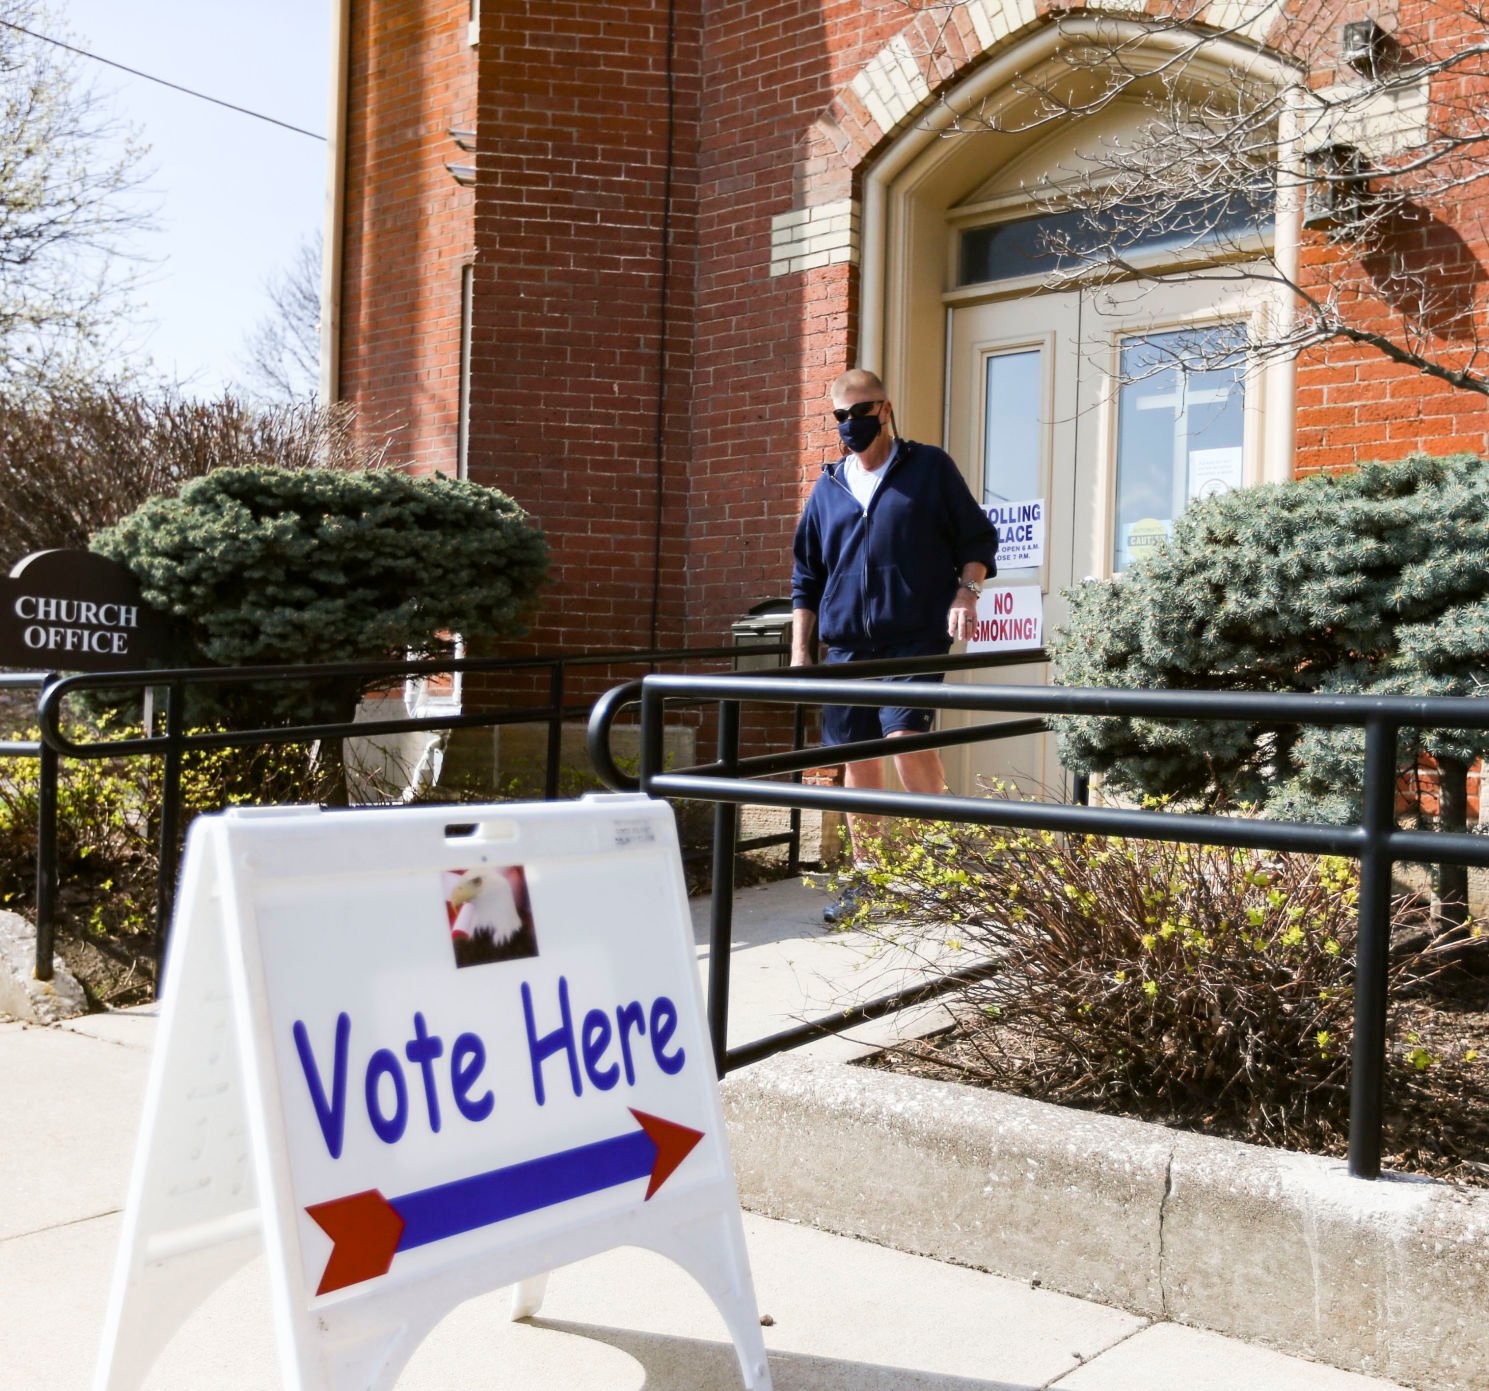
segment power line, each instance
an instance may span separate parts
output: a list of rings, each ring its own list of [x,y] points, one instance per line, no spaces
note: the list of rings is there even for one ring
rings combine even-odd
[[[192,89],[36,32],[9,21],[0,20],[0,25],[75,54],[158,84],[184,94],[322,141],[327,138],[323,135],[309,131],[276,118],[229,102]]]

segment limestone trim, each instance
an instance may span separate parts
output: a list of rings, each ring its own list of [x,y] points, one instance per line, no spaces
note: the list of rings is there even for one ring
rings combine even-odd
[[[859,205],[855,199],[845,198],[776,215],[772,218],[770,275],[779,276],[844,262],[857,263],[859,247]]]

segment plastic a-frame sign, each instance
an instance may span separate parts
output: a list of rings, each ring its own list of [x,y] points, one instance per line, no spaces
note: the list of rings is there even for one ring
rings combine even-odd
[[[345,811],[292,808],[231,812],[195,821],[187,847],[157,1040],[95,1388],[132,1391],[190,1310],[245,1261],[265,1250],[284,1384],[296,1391],[385,1391],[442,1316],[475,1294],[515,1284],[513,1318],[537,1312],[548,1271],[622,1244],[654,1249],[686,1268],[724,1315],[748,1391],[771,1391],[704,1015],[672,811],[642,796],[594,796],[579,803]]]

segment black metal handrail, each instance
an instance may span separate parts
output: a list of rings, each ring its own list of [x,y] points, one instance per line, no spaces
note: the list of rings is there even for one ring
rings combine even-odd
[[[1397,736],[1403,728],[1489,728],[1489,701],[1472,698],[1118,690],[1020,686],[946,686],[912,682],[888,687],[872,681],[822,679],[813,674],[795,679],[743,680],[732,677],[647,676],[639,685],[642,727],[639,787],[651,795],[702,800],[733,810],[740,804],[785,806],[1074,833],[1349,856],[1361,862],[1355,973],[1355,1022],[1350,1083],[1349,1172],[1357,1177],[1378,1178],[1382,1137],[1391,872],[1398,859],[1489,867],[1489,839],[1468,834],[1401,830],[1395,822]],[[911,706],[997,715],[1085,715],[1361,726],[1365,732],[1363,812],[1359,822],[1345,826],[1158,811],[764,782],[804,758],[818,764],[842,761],[843,747],[810,749],[790,756],[738,757],[738,710],[744,702]],[[732,922],[732,882],[727,871],[715,878],[709,988],[710,1024],[720,1073],[945,991],[961,983],[951,978],[885,997],[736,1049],[727,1048],[727,974]],[[714,763],[668,772],[660,759],[661,720],[668,700],[716,700],[720,706],[718,755]],[[599,701],[590,731],[591,746],[606,739],[620,697]],[[856,758],[903,752],[909,741],[896,737],[852,746]],[[924,735],[922,748],[965,742],[965,730]],[[983,738],[1009,737],[1019,720],[977,727]]]
[[[0,690],[42,690],[48,678],[46,673],[37,672],[0,673]],[[39,758],[42,748],[39,740],[10,740],[0,740],[0,758]]]
[[[455,658],[430,660],[258,665],[232,668],[179,668],[142,671],[0,677],[0,687],[41,686],[37,715],[42,740],[36,744],[15,742],[13,756],[37,756],[40,761],[36,926],[36,976],[44,981],[52,976],[57,898],[57,791],[60,760],[160,756],[163,762],[154,954],[158,975],[175,895],[181,810],[181,778],[184,755],[196,750],[257,747],[274,744],[524,724],[547,724],[548,734],[544,770],[544,800],[558,799],[562,732],[565,721],[586,719],[592,704],[572,701],[567,694],[571,669],[597,667],[653,667],[667,662],[736,660],[740,655],[786,657],[790,646],[782,643],[700,648],[621,649],[515,658]],[[299,683],[348,678],[362,685],[388,679],[464,673],[508,676],[525,672],[548,676],[546,702],[457,715],[431,715],[394,719],[287,725],[240,730],[191,731],[184,726],[187,688]],[[70,695],[89,690],[120,692],[165,689],[163,732],[143,736],[76,740],[62,729],[63,705]],[[736,844],[736,854],[785,844],[792,873],[799,862],[800,812],[793,812],[787,832],[749,838]]]
[[[739,679],[755,681],[763,677],[794,682],[793,689],[804,689],[801,684],[818,678],[839,679],[850,667],[855,680],[893,676],[925,675],[1029,665],[1048,665],[1048,652],[1041,648],[1015,653],[980,653],[922,657],[874,659],[844,663],[820,663],[759,673]],[[593,706],[587,740],[591,764],[604,784],[616,791],[640,791],[640,779],[622,771],[614,762],[608,731],[624,708],[641,704],[642,679],[638,679],[607,691]],[[823,759],[820,749],[771,756],[766,765],[751,764],[751,777],[804,771],[824,764],[837,764],[872,755],[859,750],[874,748],[882,740],[833,746],[831,759]],[[969,729],[896,736],[895,752],[906,752],[981,741],[989,737],[984,726]],[[1002,737],[1039,732],[1046,726],[1042,720],[1026,722],[1027,727],[1001,729]]]

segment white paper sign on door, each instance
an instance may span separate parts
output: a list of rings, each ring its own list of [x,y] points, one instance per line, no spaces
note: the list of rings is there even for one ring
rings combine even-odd
[[[1039,648],[1043,642],[1042,591],[1037,584],[985,588],[978,601],[975,631],[966,644],[966,652],[1019,650]]]
[[[97,1391],[135,1387],[182,1317],[239,1264],[265,1247],[285,1385],[319,1391],[385,1391],[438,1319],[473,1294],[516,1283],[515,1317],[537,1311],[546,1271],[621,1244],[650,1247],[682,1264],[715,1300],[735,1342],[746,1388],[770,1388],[720,1108],[672,811],[645,797],[603,796],[577,803],[412,808],[366,812],[286,808],[199,818],[189,840],[157,1045],[97,1379]]]
[[[1188,456],[1188,498],[1192,500],[1209,497],[1240,487],[1243,482],[1244,467],[1243,450],[1239,447],[1191,449]]]
[[[1041,499],[997,503],[986,506],[985,511],[998,530],[997,568],[1000,573],[1010,569],[1041,566],[1045,558],[1045,500]]]

